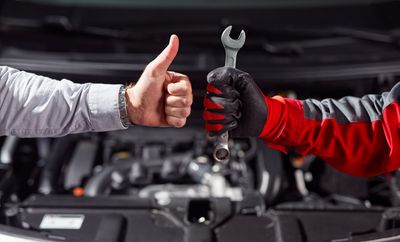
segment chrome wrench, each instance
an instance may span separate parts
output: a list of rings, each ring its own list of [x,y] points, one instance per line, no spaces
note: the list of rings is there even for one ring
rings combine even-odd
[[[231,39],[230,34],[233,26],[228,26],[223,32],[221,36],[221,40],[224,47],[226,56],[225,57],[225,67],[229,67],[236,68],[236,60],[237,54],[241,47],[244,45],[246,37],[244,30],[241,31],[238,39]],[[215,148],[213,154],[214,159],[218,162],[225,163],[229,160],[230,154],[228,143],[229,137],[228,130],[221,135],[216,137],[215,144]]]

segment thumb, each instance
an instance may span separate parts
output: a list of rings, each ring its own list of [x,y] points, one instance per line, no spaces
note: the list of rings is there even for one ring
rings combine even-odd
[[[150,63],[149,67],[152,68],[152,72],[157,74],[161,74],[166,72],[176,56],[179,48],[179,39],[177,35],[173,34],[170,38],[168,46]]]

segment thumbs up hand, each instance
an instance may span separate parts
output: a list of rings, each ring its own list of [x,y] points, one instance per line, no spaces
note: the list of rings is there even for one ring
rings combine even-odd
[[[177,54],[179,47],[179,40],[176,35],[172,35],[168,45],[153,61],[148,64],[137,83],[133,86],[127,88],[126,97],[128,116],[131,123],[139,125],[148,126],[173,127],[180,127],[184,126],[191,111],[191,105],[193,100],[192,95],[192,89],[189,79],[186,75],[170,71],[168,69]]]

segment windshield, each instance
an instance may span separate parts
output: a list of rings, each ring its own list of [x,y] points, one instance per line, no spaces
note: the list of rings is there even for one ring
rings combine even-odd
[[[348,5],[359,4],[363,5],[370,4],[373,0],[294,0],[213,0],[168,0],[169,1],[161,0],[86,0],[24,0],[26,1],[50,4],[60,5],[101,6],[141,7],[174,8],[252,8],[289,7],[298,7],[321,6],[344,5]]]

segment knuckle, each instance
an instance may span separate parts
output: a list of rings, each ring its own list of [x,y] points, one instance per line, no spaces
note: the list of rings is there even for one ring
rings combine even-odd
[[[207,80],[211,81],[216,79],[216,75],[215,70],[212,71],[207,74]]]
[[[189,99],[187,98],[182,98],[181,101],[182,106],[186,106],[191,105],[189,103]]]
[[[191,84],[188,78],[184,80],[184,85],[189,89],[191,89]]]
[[[187,75],[183,74],[182,75],[182,80],[186,82],[190,81],[189,80],[189,77]]]
[[[168,84],[167,86],[167,90],[169,94],[173,94],[175,91],[173,84]]]
[[[179,97],[175,96],[171,96],[166,98],[166,104],[175,107],[190,107],[192,103],[192,99],[191,96]]]
[[[185,116],[188,117],[191,113],[191,109],[190,108],[186,109],[186,111]]]
[[[175,102],[174,97],[170,95],[166,98],[166,103],[171,105],[172,104]]]
[[[159,76],[159,74],[160,74],[158,69],[154,67],[154,64],[150,63],[150,65],[149,63],[145,69],[145,72],[148,76],[153,77]]]
[[[181,85],[181,88],[180,88],[183,93],[188,93],[189,91],[189,86],[186,84]]]
[[[181,114],[182,117],[188,117],[190,114],[191,110],[186,108],[184,109],[182,109]]]
[[[180,128],[184,126],[186,122],[186,120],[184,119],[178,119],[176,122],[176,127]]]
[[[168,123],[173,126],[177,128],[180,128],[184,126],[186,122],[186,119],[177,118],[172,116],[171,116],[167,118]]]

